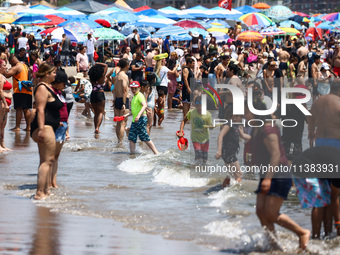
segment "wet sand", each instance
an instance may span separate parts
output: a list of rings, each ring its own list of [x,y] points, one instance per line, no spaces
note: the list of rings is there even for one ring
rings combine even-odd
[[[17,196],[13,190],[0,190],[0,197],[1,208],[0,213],[0,254],[35,254],[39,255],[60,254],[142,254],[148,255],[155,254],[184,254],[188,255],[193,254],[217,254],[215,252],[185,241],[166,240],[161,237],[156,235],[144,234],[134,230],[124,228],[122,224],[109,219],[96,218],[49,212],[50,209],[34,204],[35,202],[26,198]]]

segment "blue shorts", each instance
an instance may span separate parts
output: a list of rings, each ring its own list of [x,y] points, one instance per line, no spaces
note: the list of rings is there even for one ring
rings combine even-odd
[[[292,185],[292,179],[290,178],[272,178],[270,189],[268,193],[267,192],[267,196],[276,196],[284,199],[285,200],[286,200],[290,189]],[[261,185],[263,180],[261,177],[258,188],[255,192],[256,193],[260,193],[261,191]]]
[[[340,149],[340,140],[332,138],[317,138],[316,141],[315,145],[318,146],[328,146],[335,147]]]
[[[68,127],[68,123],[66,122],[60,122],[64,125],[63,126],[59,126],[55,132],[56,142],[64,142],[66,139],[66,132]]]
[[[150,141],[150,137],[147,133],[146,125],[147,127],[147,117],[145,116],[141,116],[138,122],[132,122],[129,134],[128,140],[129,140],[135,143],[137,142],[137,136],[139,137],[141,141]]]

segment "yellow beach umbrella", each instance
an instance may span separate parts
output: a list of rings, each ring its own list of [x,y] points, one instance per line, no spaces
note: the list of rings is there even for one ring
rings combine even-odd
[[[227,28],[223,28],[213,27],[209,29],[206,31],[211,32],[219,32],[226,33],[227,34],[229,30]]]
[[[0,23],[10,23],[14,22],[17,18],[17,15],[15,14],[13,15],[9,13],[0,13]]]
[[[0,28],[0,33],[4,35],[8,35],[10,33],[8,31],[2,28]]]
[[[295,35],[299,33],[300,33],[297,29],[293,28],[290,28],[280,27],[280,29],[286,32],[286,35]]]
[[[218,26],[222,26],[223,28],[223,25],[219,23],[213,22],[215,23],[210,23],[211,25]]]

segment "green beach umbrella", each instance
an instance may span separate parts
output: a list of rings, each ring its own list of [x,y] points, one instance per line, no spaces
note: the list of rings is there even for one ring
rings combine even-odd
[[[97,28],[99,29],[95,29],[93,35],[94,37],[99,39],[100,40],[121,40],[125,39],[126,36],[120,33],[115,30],[108,28]]]

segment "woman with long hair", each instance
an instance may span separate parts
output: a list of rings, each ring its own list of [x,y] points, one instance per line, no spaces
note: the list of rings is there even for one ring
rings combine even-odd
[[[212,37],[209,43],[208,48],[209,53],[211,53],[215,51],[217,52],[218,51],[218,47],[216,42],[216,38],[214,37]]]
[[[90,70],[89,71],[89,75],[92,86],[92,92],[90,98],[91,104],[94,111],[94,118],[95,134],[99,134],[99,128],[102,122],[105,110],[105,96],[104,91],[105,83],[105,79],[108,67],[106,64],[102,63],[97,63],[96,65],[92,66]]]
[[[172,59],[169,59],[167,66],[170,71],[168,73],[168,77],[169,81],[168,86],[168,109],[172,109],[172,100],[177,87],[177,79],[179,76],[179,74],[177,70],[178,65],[176,64],[176,60]]]
[[[62,108],[63,104],[53,90],[51,84],[55,80],[56,74],[56,67],[48,63],[44,62],[39,68],[36,75],[39,81],[34,91],[36,111],[36,114],[31,124],[31,136],[38,146],[40,159],[40,163],[38,173],[37,190],[34,198],[38,200],[44,198],[49,195],[50,175],[50,170],[54,160],[56,148],[55,132],[60,124],[60,115],[59,110]]]
[[[2,59],[0,59],[0,153],[5,151],[9,151],[11,150],[7,148],[4,143],[4,136],[5,128],[7,121],[7,117],[11,103],[12,97],[11,88],[12,90],[12,84],[6,80],[6,79],[3,75],[7,70],[6,62]]]

